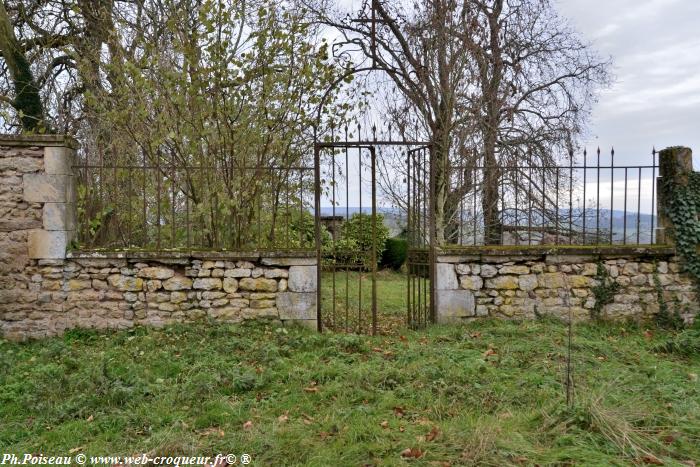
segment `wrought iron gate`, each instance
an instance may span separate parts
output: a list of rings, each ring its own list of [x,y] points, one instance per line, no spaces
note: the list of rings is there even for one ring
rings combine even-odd
[[[315,144],[315,231],[318,268],[317,283],[317,315],[319,332],[327,328],[333,331],[376,334],[381,313],[377,304],[377,267],[379,246],[377,242],[378,219],[377,212],[377,148],[381,146],[400,146],[409,148],[405,175],[408,210],[405,214],[409,247],[407,262],[407,324],[412,327],[423,327],[434,318],[432,288],[434,271],[434,252],[432,248],[432,198],[429,194],[432,185],[426,183],[425,174],[429,172],[429,150],[425,142],[363,140],[349,141],[346,134],[345,141],[321,142]],[[348,221],[354,215],[359,215],[355,222],[360,228],[359,241],[350,244],[343,237],[342,223]],[[330,201],[330,207],[322,208],[321,197]],[[350,199],[356,199],[358,206],[352,206]]]
[[[414,328],[423,327],[435,320],[434,292],[432,288],[434,282],[435,261],[434,240],[434,220],[432,199],[433,185],[430,169],[429,148],[424,146],[412,149],[407,152],[406,166],[407,202],[407,238],[408,242],[407,263],[407,322],[409,326]]]

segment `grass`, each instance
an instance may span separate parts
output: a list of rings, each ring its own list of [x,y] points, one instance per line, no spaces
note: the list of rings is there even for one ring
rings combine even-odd
[[[371,301],[372,293],[372,278],[370,272],[361,273],[356,271],[338,271],[334,274],[329,271],[322,274],[322,312],[325,317],[324,324],[330,329],[363,333],[369,333],[372,321],[372,305]],[[390,270],[382,270],[377,273],[377,309],[381,315],[378,321],[378,333],[385,334],[394,334],[406,324],[407,276]],[[334,291],[334,275],[335,277],[335,294]]]
[[[72,331],[62,337],[23,344],[0,342],[0,452],[68,455],[79,451],[95,455],[250,453],[255,465],[547,465],[619,465],[661,463],[672,466],[700,460],[700,356],[661,352],[672,335],[664,331],[617,325],[577,325],[574,338],[575,404],[571,409],[564,404],[565,327],[554,321],[514,322],[483,320],[459,327],[432,327],[423,331],[404,331],[400,335],[371,337],[340,334],[318,334],[310,330],[278,327],[272,324],[174,326],[162,329],[139,328],[107,333]]]

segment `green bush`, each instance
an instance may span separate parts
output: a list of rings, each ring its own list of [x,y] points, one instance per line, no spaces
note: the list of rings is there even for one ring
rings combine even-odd
[[[405,264],[407,257],[408,243],[406,239],[397,237],[392,238],[388,238],[385,243],[385,248],[381,258],[380,265],[384,268],[390,268],[397,271]]]
[[[329,262],[345,265],[355,265],[367,269],[372,268],[371,253],[373,241],[372,234],[372,216],[364,213],[356,213],[343,223],[340,229],[338,237],[335,242],[329,241],[324,244],[324,254]],[[380,214],[376,214],[376,246],[377,261],[381,258],[389,234],[389,230],[384,223],[384,217]]]

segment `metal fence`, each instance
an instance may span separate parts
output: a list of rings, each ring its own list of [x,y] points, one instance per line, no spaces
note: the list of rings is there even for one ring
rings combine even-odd
[[[615,150],[604,155],[599,149],[592,155],[584,151],[578,164],[572,153],[564,164],[546,165],[531,163],[498,166],[478,164],[453,165],[445,212],[445,244],[458,246],[479,245],[567,245],[633,245],[652,244],[656,242],[656,178],[658,173],[657,152],[653,150],[648,164],[634,165],[615,165]]]
[[[266,165],[240,165],[193,166],[174,164],[153,164],[144,160],[142,164],[118,165],[81,163],[74,167],[78,182],[78,243],[84,249],[205,250],[313,250],[315,246],[312,190],[314,181],[313,167],[299,165],[282,166]]]

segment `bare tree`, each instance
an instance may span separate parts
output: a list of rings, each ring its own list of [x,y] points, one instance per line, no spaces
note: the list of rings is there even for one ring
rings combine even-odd
[[[365,63],[385,71],[402,96],[400,100],[385,99],[390,105],[389,113],[400,127],[411,128],[409,120],[417,116],[432,145],[432,168],[435,172],[435,209],[438,244],[454,239],[459,201],[468,193],[480,191],[485,243],[500,243],[502,230],[499,215],[499,186],[507,180],[510,184],[523,182],[524,173],[506,173],[502,168],[527,160],[534,164],[550,165],[563,150],[566,154],[582,131],[597,89],[608,82],[609,60],[601,59],[556,12],[550,0],[419,0],[407,9],[400,3],[378,0],[366,1],[356,20],[332,12],[327,2],[321,1],[314,6],[319,20],[343,32],[345,48],[358,48]],[[483,166],[479,181],[468,167]],[[547,188],[538,182],[535,190],[546,194]]]

